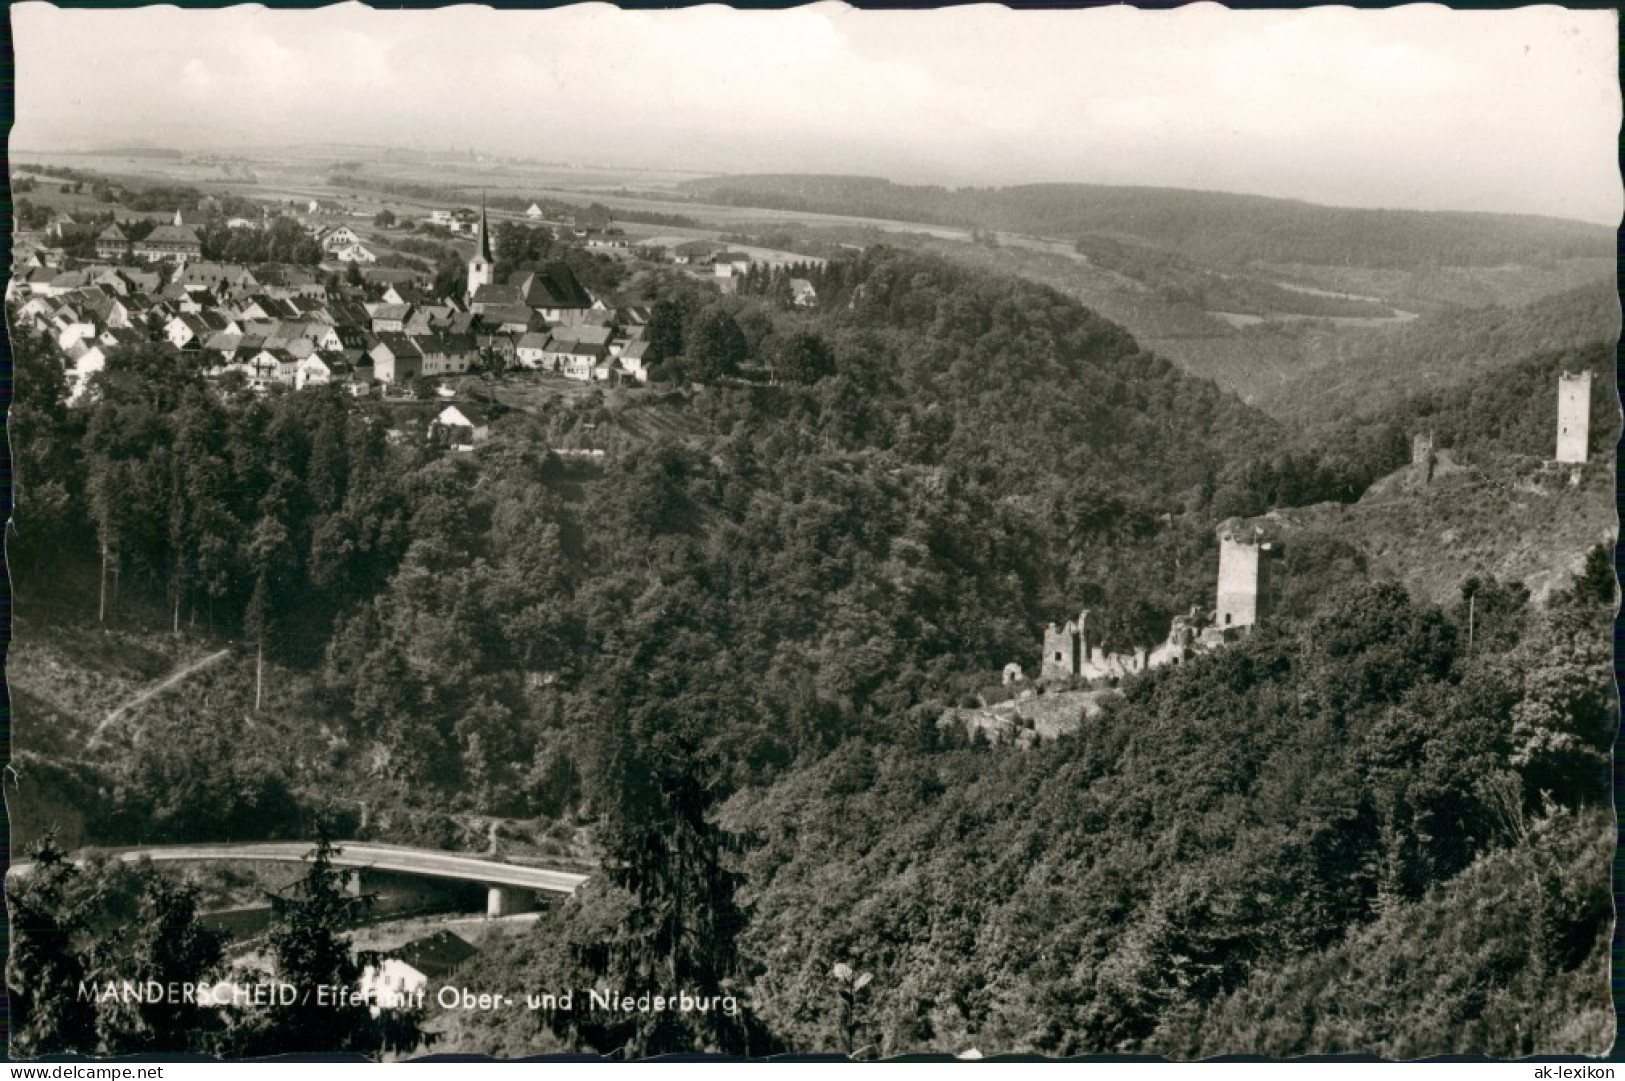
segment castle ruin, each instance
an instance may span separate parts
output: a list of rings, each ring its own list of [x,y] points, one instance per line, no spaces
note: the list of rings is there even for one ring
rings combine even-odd
[[[1233,640],[1269,616],[1271,605],[1271,560],[1279,551],[1278,530],[1256,520],[1229,519],[1217,528],[1220,550],[1215,611],[1211,620],[1199,607],[1174,618],[1166,641],[1150,651],[1140,646],[1130,653],[1110,652],[1088,643],[1088,609],[1081,611],[1077,619],[1060,626],[1051,622],[1044,631],[1038,679],[1042,683],[1120,678],[1170,664],[1179,664],[1199,653],[1211,651]],[[1433,441],[1428,437],[1426,454],[1431,463]],[[1005,682],[1011,682],[1010,669],[1020,670],[1013,664],[1006,667]]]
[[[1558,389],[1558,420],[1556,462],[1566,464],[1585,464],[1588,457],[1592,371],[1585,370],[1577,373],[1560,373]]]
[[[1052,622],[1045,629],[1039,679],[1046,681],[1090,680],[1124,675],[1145,670],[1149,663],[1147,651],[1142,647],[1135,649],[1132,654],[1108,653],[1100,646],[1091,647],[1088,642],[1087,627],[1088,610],[1084,609],[1076,620],[1059,627]]]

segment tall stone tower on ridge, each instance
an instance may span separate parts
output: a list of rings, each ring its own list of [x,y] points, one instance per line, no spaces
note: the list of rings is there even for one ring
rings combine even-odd
[[[1410,470],[1410,480],[1413,487],[1424,487],[1431,481],[1435,464],[1435,455],[1434,434],[1430,432],[1418,433],[1413,436],[1412,459]]]
[[[1228,630],[1252,626],[1269,615],[1269,553],[1273,547],[1260,530],[1233,519],[1219,526],[1220,556],[1214,622],[1219,630]]]
[[[1560,463],[1583,464],[1588,460],[1589,428],[1592,371],[1587,370],[1577,373],[1562,372],[1558,380],[1558,423],[1556,461]]]
[[[490,284],[494,277],[494,259],[491,251],[489,226],[484,198],[483,196],[476,251],[468,263],[467,297],[472,300],[481,285]]]

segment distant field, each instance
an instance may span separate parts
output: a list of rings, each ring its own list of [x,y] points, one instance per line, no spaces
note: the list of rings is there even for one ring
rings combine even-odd
[[[119,209],[115,204],[103,202],[88,191],[77,193],[60,191],[62,182],[59,178],[39,177],[35,190],[18,194],[16,198],[26,200],[37,206],[42,206],[72,214],[83,212],[89,214]],[[159,217],[164,216],[156,213],[146,216]],[[128,216],[136,212],[124,211]]]
[[[18,160],[72,167],[97,172],[163,177],[197,183],[229,181],[224,165],[261,175],[292,173],[307,176],[325,176],[337,162],[358,165],[369,175],[411,182],[487,187],[493,190],[529,186],[668,188],[704,173],[669,170],[645,170],[627,167],[581,166],[474,161],[454,156],[403,160],[377,148],[311,146],[270,149],[249,149],[238,152],[170,158],[116,152],[67,153],[59,152],[16,152]]]
[[[636,170],[588,166],[578,167],[456,161],[428,162],[368,161],[363,159],[361,172],[367,176],[413,183],[462,186],[472,190],[487,189],[494,193],[523,193],[544,188],[560,188],[569,190],[672,189],[680,182],[703,174],[665,170]]]
[[[84,170],[126,183],[183,183],[269,201],[342,200],[373,212],[387,208],[400,215],[421,216],[426,209],[475,204],[481,193],[548,199],[584,206],[595,201],[614,210],[640,210],[692,217],[708,227],[698,235],[785,222],[815,225],[883,226],[889,230],[968,240],[966,230],[850,216],[709,205],[678,199],[639,198],[615,194],[622,189],[646,190],[670,185],[693,174],[450,163],[399,163],[362,160],[361,175],[383,181],[435,185],[449,189],[444,199],[416,199],[333,185],[326,180],[335,163],[355,159],[336,153],[326,157],[250,158],[236,165],[253,173],[253,182],[227,175],[219,165],[145,157],[59,154],[27,154],[26,161]],[[493,213],[493,217],[518,217],[511,214]]]
[[[245,179],[229,177],[218,165],[196,163],[182,160],[142,157],[62,154],[19,154],[25,164],[41,164],[66,167],[102,176],[119,182],[182,183],[236,190],[247,186]]]

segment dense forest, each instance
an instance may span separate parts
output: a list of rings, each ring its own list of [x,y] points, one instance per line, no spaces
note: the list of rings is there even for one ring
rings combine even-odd
[[[1617,384],[1611,377],[1616,352],[1611,344],[1595,343],[1583,347],[1538,352],[1497,371],[1495,377],[1412,395],[1381,413],[1378,424],[1399,424],[1409,431],[1434,433],[1438,445],[1464,452],[1470,458],[1504,453],[1537,458],[1550,457],[1555,445],[1556,387],[1560,373],[1592,372],[1590,450],[1592,461],[1608,461],[1618,439],[1620,410]],[[1545,409],[1529,409],[1529,402],[1550,403]]]
[[[193,360],[146,348],[113,355],[90,408],[66,408],[58,363],[42,342],[17,339],[20,527],[12,543],[20,603],[75,601],[97,614],[116,579],[121,604],[160,607],[169,623],[242,639],[269,662],[312,672],[339,714],[350,750],[408,799],[427,800],[426,781],[469,806],[560,807],[571,793],[550,792],[567,732],[588,728],[616,663],[662,664],[692,648],[687,664],[735,699],[713,741],[735,747],[734,773],[752,777],[861,728],[907,731],[909,710],[1030,650],[1034,625],[1085,600],[1099,605],[1108,641],[1156,642],[1171,616],[1206,596],[1209,505],[1237,498],[1248,465],[1273,442],[1269,422],[1137,348],[1127,335],[1048,290],[881,251],[820,283],[830,296],[855,299],[824,316],[794,315],[748,299],[699,305],[699,295],[664,302],[668,376],[757,359],[803,360],[808,381],[678,390],[679,402],[637,408],[678,411],[684,436],[630,447],[603,466],[567,466],[548,454],[556,433],[590,421],[591,411],[565,405],[504,419],[507,435],[471,461],[416,442],[390,447],[387,418],[334,391],[223,397],[207,390]],[[543,691],[525,686],[527,671],[558,675]]]
[[[1464,582],[1462,604],[1439,610],[1364,576],[1334,543],[1309,551],[1283,621],[1233,648],[1139,680],[1079,733],[1026,754],[981,747],[937,722],[1014,659],[1030,664],[1041,625],[1089,604],[1103,646],[1154,645],[1176,614],[1210,601],[1218,520],[1361,493],[1408,459],[1409,428],[1425,421],[1466,452],[1494,430],[1514,453],[1535,436],[1528,400],[1561,357],[1544,357],[1506,391],[1465,386],[1341,428],[1296,434],[1139,347],[1129,334],[1052,289],[881,247],[813,268],[819,307],[798,310],[770,275],[725,298],[677,276],[641,275],[626,302],[650,304],[651,388],[556,398],[511,411],[493,397],[493,437],[474,454],[450,454],[415,430],[415,416],[322,387],[263,395],[207,384],[195,360],[153,347],[114,351],[85,404],[68,407],[60,362],[47,342],[15,334],[17,520],[9,548],[22,618],[202,637],[238,652],[237,680],[150,717],[144,740],[105,747],[94,763],[19,724],[34,788],[96,795],[87,841],[243,839],[316,821],[326,804],[361,787],[383,806],[591,823],[602,872],[512,950],[486,954],[467,979],[530,988],[543,978],[726,991],[749,1004],[745,1014],[598,1023],[537,1015],[454,1030],[475,1051],[845,1050],[868,1057],[911,1050],[1158,1051],[1187,1056],[1249,1047],[1250,997],[1280,986],[1284,1002],[1316,1002],[1343,949],[1374,965],[1447,913],[1484,912],[1494,956],[1428,961],[1451,976],[1550,991],[1552,1005],[1517,1034],[1501,1023],[1511,999],[1461,1003],[1482,1028],[1419,1028],[1365,1014],[1366,1029],[1271,1028],[1279,1052],[1364,1047],[1507,1052],[1595,1045],[1607,1026],[1583,1004],[1609,923],[1600,867],[1605,756],[1613,720],[1602,635],[1614,587],[1605,553],[1559,600],[1539,609],[1516,582]],[[517,269],[549,255],[540,238],[519,226],[500,234],[498,262]],[[319,874],[306,888],[328,945],[350,916]],[[600,462],[555,454],[588,432],[610,451]],[[1523,911],[1545,920],[1534,939],[1504,924]],[[1339,575],[1315,582],[1316,557]]]
[[[773,1027],[803,1047],[829,1042],[827,957],[876,971],[865,1021],[878,1051],[975,1046],[1062,1053],[1136,1049],[1199,1053],[1342,1051],[1527,1053],[1554,1038],[1544,1018],[1525,1018],[1522,1031],[1481,1029],[1406,1031],[1403,998],[1384,1003],[1390,1016],[1365,1031],[1280,1031],[1265,1048],[1249,1038],[1246,1007],[1203,1009],[1277,967],[1290,971],[1377,919],[1418,920],[1405,912],[1492,850],[1533,867],[1537,891],[1515,903],[1542,909],[1541,889],[1562,900],[1534,942],[1496,911],[1478,915],[1459,897],[1451,912],[1496,927],[1492,950],[1433,961],[1450,975],[1431,987],[1419,972],[1404,993],[1414,1001],[1452,983],[1479,984],[1488,965],[1557,975],[1595,994],[1609,928],[1606,876],[1606,751],[1612,736],[1604,627],[1613,587],[1602,594],[1540,616],[1518,609],[1515,590],[1468,647],[1463,616],[1416,605],[1390,586],[1359,587],[1332,597],[1306,624],[1137,683],[1100,718],[1050,750],[991,761],[973,754],[921,757],[851,744],[810,772],[738,799],[723,820],[754,842],[748,864],[757,956],[805,959],[763,976]],[[1259,992],[1286,1018],[1320,985],[1301,974],[1289,993],[1261,980]],[[1487,870],[1461,883],[1492,897],[1501,886]],[[1612,1020],[1596,1001],[1589,1023],[1601,1037]],[[1512,994],[1498,1009],[1530,1007],[1540,996]]]
[[[1392,408],[1396,398],[1414,396],[1414,389],[1431,383],[1441,395],[1453,394],[1458,387],[1471,386],[1475,393],[1497,393],[1507,377],[1505,370],[1535,355],[1589,349],[1588,364],[1601,373],[1612,370],[1612,360],[1597,353],[1597,348],[1611,350],[1620,333],[1619,297],[1613,282],[1600,282],[1525,304],[1474,307],[1431,314],[1400,328],[1363,336],[1316,335],[1299,346],[1304,362],[1273,395],[1275,400],[1294,402],[1288,415],[1312,427],[1352,411],[1367,414]],[[1340,386],[1336,374],[1353,368],[1361,374],[1356,386]],[[1507,417],[1522,425],[1540,422],[1542,415],[1537,410]]]
[[[1244,266],[1254,262],[1393,267],[1446,265],[1493,266],[1509,262],[1609,255],[1613,250],[1612,228],[1559,219],[1507,215],[1339,208],[1291,200],[1190,190],[1067,184],[1032,185],[997,189],[954,189],[903,186],[875,178],[789,174],[718,177],[684,182],[679,188],[695,198],[726,204],[926,222],[1076,239],[1092,234],[1135,237],[1212,264]]]
[[[1067,1054],[1136,1051],[1186,1056],[1360,1052],[1396,1057],[1473,1052],[1508,1058],[1560,1049],[1600,1054],[1612,1037],[1605,959],[1611,928],[1607,757],[1615,714],[1606,679],[1614,581],[1604,549],[1570,591],[1540,612],[1516,585],[1473,580],[1447,611],[1414,602],[1392,585],[1358,583],[1323,596],[1313,616],[1218,654],[1144,677],[1075,735],[1025,754],[852,738],[769,786],[742,789],[718,818],[743,855],[741,899],[750,912],[737,987],[782,1048],[839,1049],[871,1058],[929,1048]],[[610,885],[595,885],[512,948],[483,956],[468,974],[486,985],[518,989],[574,969],[574,957],[637,906]],[[457,1019],[454,1040],[508,1054],[573,1046],[538,1017]],[[849,980],[859,970],[871,977],[858,995]]]

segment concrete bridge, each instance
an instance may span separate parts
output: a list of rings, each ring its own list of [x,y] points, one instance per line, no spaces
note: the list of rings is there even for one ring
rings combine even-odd
[[[357,842],[336,842],[332,866],[354,872],[349,877],[349,889],[360,893],[363,875],[368,872],[483,886],[487,892],[487,916],[502,916],[530,910],[538,896],[570,896],[587,880],[587,875],[409,847]],[[263,862],[308,863],[315,847],[310,841],[223,844],[164,845],[105,850],[106,856],[124,862]],[[8,874],[28,874],[28,861],[13,862]]]

